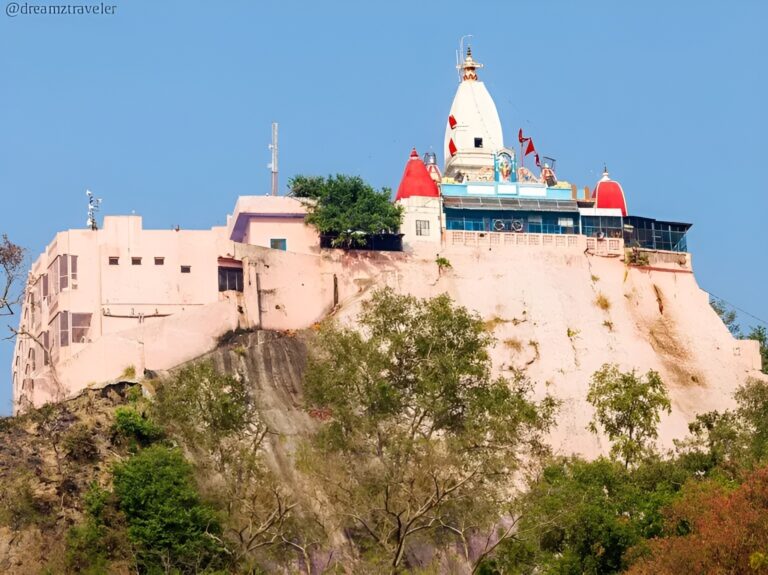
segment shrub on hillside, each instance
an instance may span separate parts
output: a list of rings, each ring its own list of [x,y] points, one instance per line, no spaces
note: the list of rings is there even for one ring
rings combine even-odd
[[[192,475],[192,469],[179,450],[159,445],[152,445],[114,468],[114,491],[119,508],[126,517],[129,537],[136,550],[137,562],[141,572],[197,573],[223,564],[223,550],[217,539],[221,531],[219,523],[212,509],[201,502]]]
[[[133,408],[127,407],[119,407],[115,412],[115,421],[113,425],[113,431],[118,440],[123,439],[132,440],[143,446],[145,446],[162,437],[162,431],[153,421]]]
[[[92,430],[82,423],[79,423],[72,426],[65,434],[63,438],[63,446],[68,457],[74,461],[85,462],[92,461],[96,459],[98,455],[98,448],[95,442]]]

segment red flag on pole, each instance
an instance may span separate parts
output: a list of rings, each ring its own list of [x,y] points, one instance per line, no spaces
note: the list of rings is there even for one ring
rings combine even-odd
[[[532,138],[528,138],[528,144],[525,151],[524,156],[526,156],[536,151],[533,142]]]
[[[450,114],[448,119],[450,128],[453,129],[456,127],[457,123],[457,122],[454,116]]]
[[[540,159],[539,161],[539,156],[536,152],[535,157],[535,165],[540,168],[541,168]]]
[[[522,128],[519,129],[518,138],[520,144],[521,144],[525,141],[529,140],[529,138],[525,138],[523,135]]]
[[[457,153],[457,149],[452,138],[449,141],[449,147],[448,145],[450,155],[453,156]]]

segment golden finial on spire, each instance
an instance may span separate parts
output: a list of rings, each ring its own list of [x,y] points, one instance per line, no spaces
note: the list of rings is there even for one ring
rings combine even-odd
[[[475,81],[478,79],[476,70],[483,67],[483,65],[475,61],[472,57],[471,46],[467,46],[467,53],[464,62],[457,66],[458,69],[462,70],[462,81]]]

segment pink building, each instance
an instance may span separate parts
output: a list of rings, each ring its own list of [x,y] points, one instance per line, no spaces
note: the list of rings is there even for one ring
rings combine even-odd
[[[102,230],[83,229],[60,232],[31,266],[19,328],[23,335],[17,338],[12,368],[13,396],[16,409],[30,403],[35,405],[70,395],[93,381],[102,381],[148,368],[162,369],[204,352],[218,335],[231,328],[252,324],[245,314],[231,311],[243,308],[243,263],[235,254],[234,243],[307,253],[317,249],[317,235],[304,224],[305,208],[299,201],[283,197],[241,197],[227,226],[203,230],[145,230],[140,216],[105,216]],[[188,352],[177,353],[181,344]]]

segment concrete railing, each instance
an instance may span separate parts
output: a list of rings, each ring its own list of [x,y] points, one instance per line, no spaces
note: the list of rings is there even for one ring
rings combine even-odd
[[[624,252],[624,240],[621,238],[604,238],[586,237],[586,249],[595,254],[595,255],[610,256],[621,256]]]
[[[583,241],[584,237],[577,235],[555,234],[541,234],[498,232],[480,232],[447,230],[446,235],[447,245],[486,246],[521,246],[542,247],[585,248]]]
[[[582,235],[574,234],[542,234],[498,232],[483,232],[447,230],[445,238],[447,246],[502,247],[519,246],[553,248],[562,248],[583,251],[588,250],[597,255],[603,255],[618,256],[623,254],[624,242],[619,238],[588,238]]]

